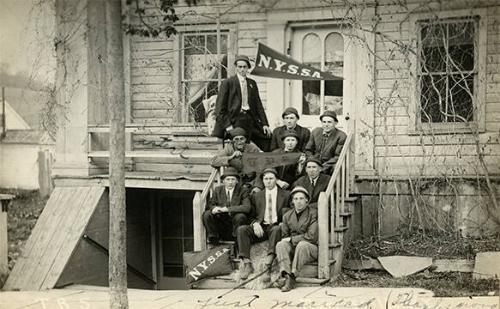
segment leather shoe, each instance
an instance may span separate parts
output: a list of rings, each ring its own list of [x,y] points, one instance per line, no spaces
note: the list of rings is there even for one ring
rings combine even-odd
[[[283,287],[281,287],[281,291],[284,292],[288,292],[293,289],[295,288],[295,278],[293,275],[287,274],[286,277],[285,283]]]
[[[285,277],[280,277],[275,281],[274,286],[275,287],[279,289],[280,289],[285,285],[286,279]]]
[[[245,262],[240,268],[240,277],[242,280],[246,280],[248,277],[253,271],[253,267],[251,262]]]

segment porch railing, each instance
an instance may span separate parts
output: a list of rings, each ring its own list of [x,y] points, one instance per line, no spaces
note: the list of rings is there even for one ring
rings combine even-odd
[[[205,249],[206,243],[206,234],[205,229],[203,225],[202,219],[203,213],[206,208],[206,206],[209,195],[216,185],[221,185],[221,176],[223,172],[222,168],[218,169],[214,168],[208,179],[206,184],[201,192],[196,192],[193,201],[193,220],[194,250],[198,251]]]
[[[326,191],[320,193],[318,204],[318,245],[319,249],[318,256],[318,278],[330,278],[331,270],[331,260],[335,259],[335,267],[340,268],[342,263],[343,250],[344,246],[344,234],[349,227],[345,226],[341,217],[341,213],[344,209],[345,202],[349,195],[350,190],[351,170],[350,166],[351,155],[352,133],[348,133],[345,143],[336,164]],[[336,247],[342,254],[334,256],[332,251]]]

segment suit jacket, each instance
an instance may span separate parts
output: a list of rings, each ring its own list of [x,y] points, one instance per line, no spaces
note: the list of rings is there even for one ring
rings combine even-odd
[[[263,225],[266,207],[266,193],[265,189],[255,193],[251,196],[251,200],[253,217],[251,224],[257,222]],[[289,205],[289,192],[281,189],[277,188],[278,192],[277,193],[276,203],[277,215],[278,222],[281,222],[283,214],[290,209],[288,205]]]
[[[332,131],[325,142],[323,142],[323,128],[315,128],[312,132],[309,141],[306,146],[306,154],[309,156],[313,156],[318,158],[323,164],[323,170],[329,173],[333,172],[333,168],[338,160],[339,156],[346,139],[346,134],[342,131],[335,128]]]
[[[313,188],[308,175],[302,176],[293,183],[292,189],[298,186],[304,187],[309,193],[311,198],[309,202],[311,206],[311,204],[317,204],[320,192],[325,191],[327,187],[331,177],[325,174],[320,173],[317,180],[314,188]]]
[[[228,207],[230,216],[237,213],[241,213],[250,214],[252,208],[251,205],[248,191],[244,187],[239,184],[237,184],[232,194],[230,204],[228,205],[226,190],[224,185],[217,186],[214,190],[206,208],[210,210],[217,206],[222,207]]]
[[[217,97],[215,110],[216,122],[212,135],[223,138],[225,133],[225,129],[233,124],[241,109],[242,97],[240,84],[237,76],[235,75],[227,79],[222,82]],[[246,78],[247,83],[249,112],[258,127],[268,126],[268,122],[259,94],[257,83],[252,79]]]
[[[297,135],[298,135],[299,139],[297,146],[297,149],[300,151],[305,152],[305,147],[308,142],[310,138],[310,130],[297,124],[294,130]],[[284,144],[282,140],[283,135],[288,132],[286,126],[282,126],[274,129],[273,132],[271,142],[271,150],[279,149],[280,148],[284,149]]]
[[[224,148],[217,153],[212,159],[211,166],[216,167],[227,166],[231,166],[235,168],[241,173],[243,166],[241,157],[229,159],[230,157],[235,151],[234,147],[232,143],[229,143],[224,146]],[[252,153],[261,152],[260,148],[252,142],[246,144],[242,152]]]
[[[309,242],[313,244],[317,244],[318,240],[318,234],[317,211],[316,209],[310,207],[306,207],[298,217],[296,212],[293,208],[286,212],[283,217],[283,222],[281,226],[282,234],[282,238],[291,237],[291,242],[293,246],[297,246],[299,242],[304,240]]]

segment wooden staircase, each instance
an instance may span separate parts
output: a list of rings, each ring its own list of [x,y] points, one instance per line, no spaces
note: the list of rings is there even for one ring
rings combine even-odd
[[[343,261],[344,252],[352,232],[350,228],[357,198],[350,196],[353,179],[351,174],[352,140],[352,134],[349,133],[334,170],[329,184],[325,192],[321,192],[318,203],[318,233],[319,237],[318,244],[319,251],[317,263],[306,265],[297,278],[297,282],[302,285],[321,284],[334,279],[340,274]],[[196,193],[193,200],[194,246],[194,250],[206,250],[206,238],[205,231],[202,221],[202,215],[212,190],[221,183],[220,176],[224,170],[213,169],[203,191]],[[227,276],[204,280],[195,286],[198,288],[232,288],[238,284]]]

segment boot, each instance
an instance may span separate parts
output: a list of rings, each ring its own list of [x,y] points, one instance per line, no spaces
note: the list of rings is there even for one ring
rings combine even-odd
[[[274,254],[269,254],[266,258],[266,260],[264,266],[266,271],[265,272],[262,276],[262,282],[270,282],[271,280],[271,270],[272,266],[275,256]]]
[[[288,292],[293,289],[295,288],[295,278],[293,274],[286,274],[286,278],[285,283],[283,287],[281,287],[281,291],[284,292]]]
[[[240,262],[243,263],[241,267],[240,268],[240,277],[242,280],[246,280],[248,277],[253,271],[253,266],[251,261],[247,261],[249,262]]]

